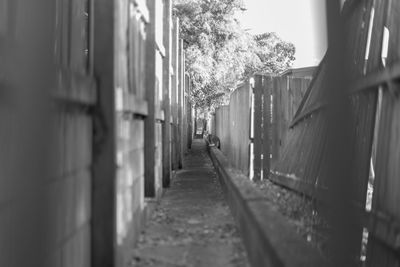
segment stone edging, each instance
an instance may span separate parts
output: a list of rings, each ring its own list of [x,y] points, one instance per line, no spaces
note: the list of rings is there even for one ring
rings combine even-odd
[[[238,170],[232,167],[228,160],[221,151],[214,146],[208,146],[209,153],[220,180],[224,192],[235,220],[240,230],[246,249],[250,263],[254,267],[317,267],[330,266],[317,250],[313,248],[303,239],[296,233],[294,228],[287,221],[265,198],[251,183],[253,183]]]

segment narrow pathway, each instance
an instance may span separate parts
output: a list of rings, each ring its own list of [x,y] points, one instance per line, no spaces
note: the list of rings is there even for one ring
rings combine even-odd
[[[134,251],[132,266],[155,266],[214,267],[244,267],[249,266],[242,242],[226,202],[215,171],[211,161],[206,151],[205,142],[199,139],[195,139],[191,150],[184,160],[184,169],[178,172],[172,183],[171,188],[167,190],[146,228],[145,233],[141,236],[138,246]]]

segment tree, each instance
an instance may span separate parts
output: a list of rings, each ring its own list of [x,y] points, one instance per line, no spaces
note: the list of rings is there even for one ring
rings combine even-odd
[[[236,87],[236,85],[256,72],[271,72],[276,73],[288,67],[294,59],[294,45],[283,41],[275,33],[269,33],[253,36],[244,30],[236,19],[234,15],[244,9],[241,0],[174,0],[174,15],[180,18],[180,33],[185,42],[186,69],[190,74],[193,84],[191,97],[196,106],[211,108],[222,103]]]
[[[256,53],[259,58],[261,62],[261,66],[259,67],[258,71],[262,72],[277,73],[281,72],[285,70],[290,67],[292,63],[295,59],[295,48],[293,44],[284,41],[277,36],[276,33],[265,33],[263,34],[255,35],[254,38],[257,43]]]

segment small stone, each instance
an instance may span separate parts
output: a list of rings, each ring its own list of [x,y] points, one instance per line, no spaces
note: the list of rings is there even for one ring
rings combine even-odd
[[[312,238],[310,234],[308,234],[307,237],[307,241],[310,242],[311,242]]]
[[[192,219],[188,220],[188,223],[191,224],[197,224],[202,223],[198,220],[194,219]]]

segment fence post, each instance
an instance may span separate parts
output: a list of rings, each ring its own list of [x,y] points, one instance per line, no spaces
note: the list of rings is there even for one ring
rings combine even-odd
[[[352,266],[354,263],[354,258],[359,257],[360,247],[360,241],[362,230],[358,225],[357,212],[354,212],[353,201],[356,190],[356,185],[354,181],[354,176],[351,172],[354,162],[352,155],[352,144],[351,107],[348,99],[344,97],[347,93],[347,87],[344,69],[345,44],[343,19],[340,12],[340,1],[336,1],[326,0],[327,23],[328,33],[328,45],[326,78],[326,99],[328,99],[327,120],[328,126],[326,162],[323,166],[323,170],[326,175],[326,184],[329,189],[324,196],[326,202],[330,206],[326,213],[333,237],[329,244],[332,248],[332,257],[336,266]]]
[[[178,63],[178,47],[179,25],[179,21],[176,17],[173,24],[172,45],[172,64],[173,72],[171,90],[171,104],[172,126],[171,133],[172,137],[171,148],[171,161],[172,169],[175,170],[178,168],[178,160],[177,156],[178,154],[177,137],[178,139],[177,132],[177,104],[178,82],[179,82],[178,77],[178,70],[179,72]]]
[[[164,39],[165,55],[163,63],[163,82],[164,100],[163,107],[165,114],[164,118],[163,131],[163,187],[169,187],[170,183],[171,167],[171,102],[170,98],[171,78],[171,12],[171,8],[172,4],[171,0],[165,0],[164,7],[164,28]]]
[[[263,179],[268,179],[270,171],[271,149],[271,125],[271,95],[273,83],[272,76],[263,77]]]
[[[183,45],[183,41],[182,39],[178,39],[178,51],[179,55],[178,60],[178,72],[177,76],[179,80],[178,85],[178,141],[178,166],[180,170],[182,167],[183,157],[184,135],[183,136],[184,129],[184,125],[183,121],[184,121],[183,115],[184,109],[183,99],[184,95],[184,66]]]
[[[186,133],[186,142],[187,140],[186,150],[190,149],[191,147],[191,141],[192,115],[192,111],[190,99],[191,86],[190,84],[191,82],[190,77],[187,73],[185,76],[186,77],[185,82],[185,89],[186,95],[185,99],[186,111],[186,126],[187,124]]]
[[[271,76],[271,84],[272,106],[272,117],[271,132],[272,136],[271,140],[272,140],[271,146],[272,150],[271,152],[272,156],[272,166],[278,160],[279,142],[279,122],[278,95],[279,97],[278,88],[278,82],[277,78],[272,78]]]
[[[107,131],[102,142],[94,143],[94,153],[95,157],[93,165],[93,174],[92,217],[91,250],[92,266],[105,267],[114,265],[116,255],[114,244],[116,239],[115,226],[115,218],[116,196],[115,198],[116,175],[115,168],[116,164],[115,157],[116,149],[115,142],[116,134],[114,126],[115,121],[114,78],[114,27],[115,23],[114,18],[114,13],[115,5],[114,1],[100,0],[94,2],[94,25],[99,26],[94,28],[93,66],[95,75],[99,78],[98,83],[98,100],[97,107],[101,115],[103,126],[106,126]]]
[[[253,162],[254,176],[252,180],[257,181],[261,180],[261,175],[262,163],[261,159],[262,149],[262,120],[263,116],[262,107],[262,101],[263,77],[260,75],[255,75],[255,85],[253,89],[254,97],[254,107],[253,136]]]
[[[155,130],[156,109],[155,104],[156,98],[155,94],[156,86],[156,48],[155,23],[150,23],[148,28],[146,56],[146,99],[148,102],[148,114],[145,120],[145,197],[155,197],[156,192],[155,185],[155,147],[156,143],[155,136]],[[150,21],[155,22],[156,15],[155,12],[155,0],[148,0],[147,2],[150,13]]]

